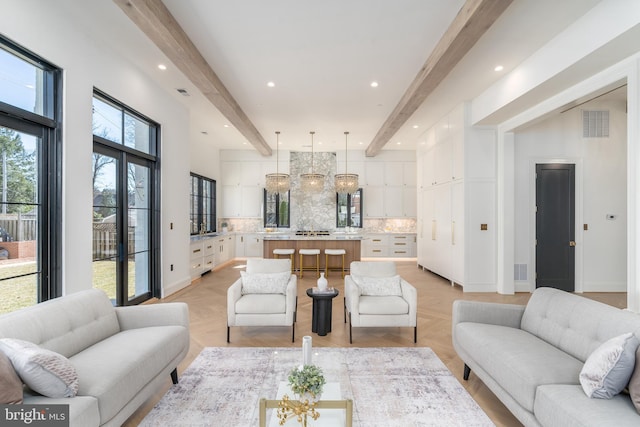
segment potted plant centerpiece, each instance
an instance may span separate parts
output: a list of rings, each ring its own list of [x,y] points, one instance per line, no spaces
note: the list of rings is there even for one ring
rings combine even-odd
[[[308,398],[309,402],[319,401],[326,381],[322,371],[317,365],[305,365],[294,368],[290,371],[288,378],[289,384],[293,393],[297,395],[301,401]]]
[[[284,425],[290,418],[295,418],[303,427],[307,427],[307,421],[309,416],[316,421],[320,415],[316,410],[316,407],[321,395],[326,381],[321,369],[317,366],[308,364],[300,366],[292,369],[289,373],[288,380],[291,390],[296,396],[298,400],[289,400],[288,396],[284,395],[278,406],[277,417],[278,415],[280,425]]]

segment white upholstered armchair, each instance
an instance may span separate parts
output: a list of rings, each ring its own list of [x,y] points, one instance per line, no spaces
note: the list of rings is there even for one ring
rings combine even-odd
[[[345,296],[344,301],[345,323],[349,317],[349,325],[350,343],[352,343],[352,327],[414,327],[414,343],[417,342],[417,291],[413,286],[397,275],[395,263],[391,261],[375,261],[367,262],[353,261],[350,266],[350,274],[345,277]]]
[[[230,326],[292,326],[292,343],[295,339],[295,326],[297,302],[297,277],[291,274],[291,261],[287,259],[247,259],[246,272],[242,271],[241,277],[229,287],[227,294],[227,342],[230,342]]]

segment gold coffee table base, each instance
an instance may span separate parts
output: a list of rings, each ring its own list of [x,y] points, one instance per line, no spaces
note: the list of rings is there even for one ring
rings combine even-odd
[[[317,409],[345,409],[345,427],[352,427],[353,402],[350,398],[346,400],[322,400],[318,401],[315,407]],[[259,405],[260,406],[259,423],[259,427],[266,427],[266,410],[278,408],[278,406],[281,400],[272,400],[261,398]]]

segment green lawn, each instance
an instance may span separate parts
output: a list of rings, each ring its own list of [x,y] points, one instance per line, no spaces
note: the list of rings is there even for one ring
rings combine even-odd
[[[11,264],[0,266],[0,278],[14,277],[14,278],[0,281],[0,314],[10,312],[25,307],[37,304],[37,285],[36,262],[27,262],[29,263]],[[95,288],[104,290],[111,299],[115,301],[115,263],[111,261],[98,261],[92,263],[93,269],[93,284]],[[134,262],[129,262],[129,296],[135,295],[135,275]],[[26,274],[26,276],[16,277]]]

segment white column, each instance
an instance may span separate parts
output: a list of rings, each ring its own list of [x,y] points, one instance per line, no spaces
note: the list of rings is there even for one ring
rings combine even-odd
[[[498,128],[497,155],[497,292],[501,294],[513,294],[515,289],[514,274],[514,202],[514,134]]]

